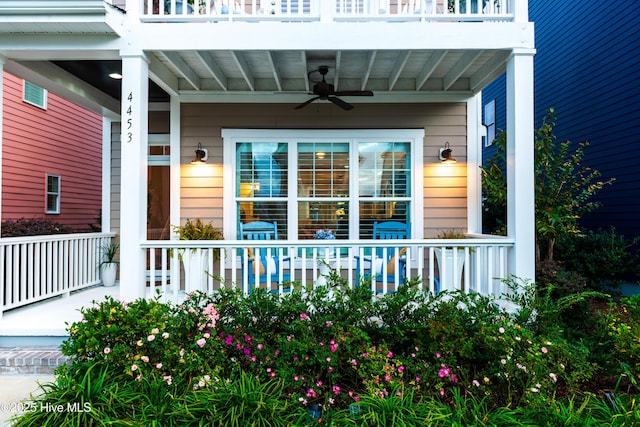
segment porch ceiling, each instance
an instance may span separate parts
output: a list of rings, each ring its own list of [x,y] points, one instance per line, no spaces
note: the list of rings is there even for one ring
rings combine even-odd
[[[346,97],[350,103],[367,102],[408,102],[423,101],[438,95],[456,95],[465,97],[475,93],[504,71],[509,52],[504,50],[398,50],[208,50],[167,51],[157,50],[149,52],[151,78],[150,101],[168,100],[168,94],[180,95],[182,99],[195,101],[293,103],[304,102],[321,76],[317,71],[319,66],[325,65],[330,68],[326,78],[338,91],[355,90],[373,90],[375,97]],[[116,99],[120,100],[120,82],[107,77],[109,72],[121,70],[120,60],[55,60],[53,64]]]

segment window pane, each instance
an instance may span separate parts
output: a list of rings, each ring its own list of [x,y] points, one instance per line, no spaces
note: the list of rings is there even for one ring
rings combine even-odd
[[[50,194],[48,195],[47,196],[47,212],[57,212],[58,208],[57,207],[57,195]]]
[[[48,176],[47,179],[47,192],[50,193],[58,193],[58,177],[54,176]]]
[[[279,202],[252,201],[238,201],[239,223],[247,223],[256,221],[277,222],[277,239],[287,239],[287,205],[286,201]],[[237,231],[239,232],[239,225]]]
[[[348,213],[348,204],[345,200],[336,202],[332,201],[301,201],[298,205],[298,239],[313,239],[317,230],[330,230],[335,234],[337,239],[348,239],[349,220]]]
[[[236,189],[236,197],[286,197],[287,193],[288,171],[287,143],[263,142],[253,143],[249,142],[237,144],[237,159],[236,172],[238,185]]]
[[[409,180],[410,176],[410,143],[385,142],[359,143],[359,197],[406,197],[410,196]]]
[[[371,239],[373,235],[373,222],[394,221],[405,223],[410,223],[409,213],[410,201],[381,201],[377,202],[369,201],[361,201],[359,205],[360,207],[360,220],[359,229],[360,231],[359,238],[366,239]]]
[[[300,143],[298,147],[298,196],[302,198],[335,197],[348,197],[349,193],[349,143]]]

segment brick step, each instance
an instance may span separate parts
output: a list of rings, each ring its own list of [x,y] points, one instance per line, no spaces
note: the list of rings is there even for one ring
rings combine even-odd
[[[68,363],[68,357],[62,355],[59,347],[0,347],[0,375],[48,374],[52,374],[57,367]]]

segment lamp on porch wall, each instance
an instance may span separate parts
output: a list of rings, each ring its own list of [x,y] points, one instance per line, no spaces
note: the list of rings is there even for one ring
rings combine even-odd
[[[439,159],[444,163],[457,163],[456,159],[452,157],[452,150],[449,146],[449,142],[445,142],[445,147],[439,149]]]
[[[198,147],[195,151],[195,157],[191,162],[191,164],[205,164],[208,158],[208,151],[207,149],[202,147],[201,143],[198,143]]]

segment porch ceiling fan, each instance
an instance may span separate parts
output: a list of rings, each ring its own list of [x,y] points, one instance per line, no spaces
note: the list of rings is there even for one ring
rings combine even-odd
[[[373,96],[373,92],[369,90],[355,91],[335,91],[334,85],[327,83],[324,77],[328,74],[329,66],[321,66],[316,70],[309,72],[310,73],[319,72],[322,76],[322,80],[313,85],[313,92],[309,95],[316,95],[316,96],[295,107],[295,109],[300,109],[319,99],[322,100],[327,100],[347,111],[354,108],[354,106],[339,98],[341,96]]]

